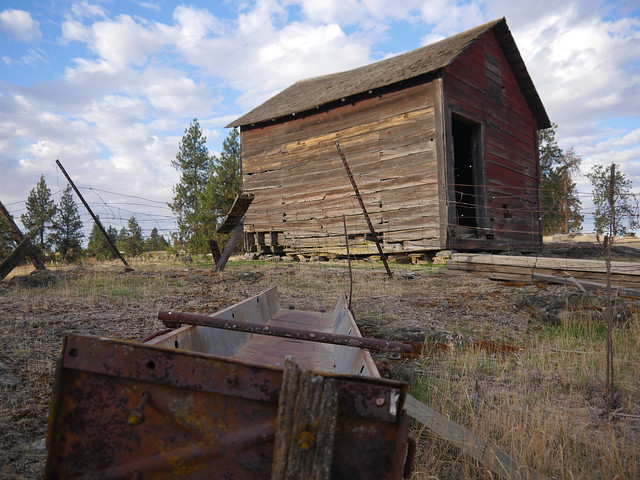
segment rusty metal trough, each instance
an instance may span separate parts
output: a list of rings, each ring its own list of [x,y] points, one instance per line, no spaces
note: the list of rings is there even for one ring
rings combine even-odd
[[[276,337],[198,325],[184,325],[140,342],[132,342],[75,334],[66,336],[57,370],[50,409],[47,443],[48,453],[45,478],[152,479],[184,478],[271,479],[278,418],[278,404],[282,387],[285,358],[290,357],[303,369],[336,382],[337,404],[330,479],[400,479],[406,472],[409,421],[404,408],[408,384],[381,378],[368,350],[345,345],[311,342],[287,336]],[[280,309],[276,288],[272,289],[214,314],[213,319],[277,326],[304,331],[310,330],[361,337],[352,315],[346,307],[346,298],[342,295],[333,312],[325,313]]]

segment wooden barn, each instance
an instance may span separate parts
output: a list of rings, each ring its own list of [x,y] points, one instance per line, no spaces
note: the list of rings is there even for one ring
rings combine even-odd
[[[550,127],[550,122],[504,18],[413,51],[352,70],[299,81],[229,125],[241,129],[243,191],[256,196],[245,217],[245,243],[246,247],[296,252],[344,252],[345,240],[343,221],[345,215],[350,248],[357,253],[374,253],[376,248],[335,144],[339,141],[379,239],[385,252],[417,252],[450,248],[462,250],[512,250],[533,251],[540,247],[541,235],[537,130]]]

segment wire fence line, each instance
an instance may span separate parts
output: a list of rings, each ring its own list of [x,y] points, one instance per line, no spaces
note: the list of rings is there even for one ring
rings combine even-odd
[[[177,219],[167,202],[152,199],[139,195],[134,195],[99,189],[92,187],[78,187],[92,210],[106,227],[115,227],[118,231],[122,228],[127,228],[129,219],[134,216],[145,237],[149,236],[154,228],[168,240],[171,234],[178,232]],[[27,211],[26,199],[5,204],[9,212],[17,222],[21,222],[19,217]],[[79,203],[78,212],[83,225],[83,231],[87,239],[93,224],[93,219],[83,206]],[[64,189],[60,188],[51,193],[51,198],[59,203]],[[111,199],[105,200],[100,193],[111,195]]]
[[[93,212],[100,217],[101,222],[107,227],[113,227],[119,230],[127,227],[130,218],[134,217],[141,228],[144,236],[148,236],[154,228],[162,235],[169,239],[173,233],[178,233],[177,218],[167,201],[157,200],[134,194],[117,192],[88,186],[79,187]],[[456,198],[456,202],[448,201],[448,208],[459,206],[474,210],[477,215],[476,219],[485,218],[488,211],[511,209],[510,215],[524,210],[534,220],[542,220],[548,215],[557,215],[558,211],[541,209],[538,201],[540,193],[554,191],[547,189],[498,186],[503,193],[482,194],[478,195],[455,191],[460,198]],[[16,221],[20,222],[20,216],[27,211],[26,200],[10,202],[5,205]],[[91,215],[79,204],[78,211],[84,226],[83,230],[87,239],[93,224]],[[580,213],[586,220],[582,223],[592,224],[596,214],[595,206],[580,208]],[[496,187],[484,185],[453,184],[448,187],[466,187],[480,191]],[[636,207],[636,216],[640,215],[640,195],[632,192],[625,195],[631,198]],[[574,194],[580,198],[593,198],[593,192],[579,191]],[[50,195],[58,202],[65,188],[59,188]],[[371,212],[373,215],[390,211],[384,208]],[[583,229],[581,233],[596,233],[594,229]],[[366,204],[367,189],[363,187],[363,198]],[[560,195],[564,195],[563,191],[556,191]],[[103,196],[109,195],[108,199],[104,200]],[[531,233],[523,230],[519,233]],[[481,201],[474,201],[479,197]],[[276,230],[283,228],[279,226]]]

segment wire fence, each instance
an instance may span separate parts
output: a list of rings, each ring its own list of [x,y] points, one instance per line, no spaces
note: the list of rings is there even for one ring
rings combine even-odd
[[[559,212],[555,209],[542,209],[538,198],[544,193],[556,193],[560,199],[564,195],[563,191],[538,188],[527,188],[504,185],[489,185],[453,184],[448,186],[456,192],[455,201],[450,201],[446,207],[459,209],[459,221],[466,222],[478,228],[491,215],[500,214],[503,232],[530,234],[531,230],[519,229],[515,221],[513,227],[509,225],[510,217],[521,220],[525,217],[531,221],[543,221],[549,216],[558,216]],[[78,186],[93,212],[98,216],[105,227],[114,227],[119,231],[123,228],[127,228],[129,219],[134,216],[146,239],[154,229],[168,240],[178,232],[177,217],[169,206],[168,201],[156,200],[138,194],[124,193],[87,186]],[[580,208],[580,214],[584,217],[582,234],[595,234],[594,222],[596,215],[596,206],[591,206]],[[27,212],[26,199],[5,204],[6,208],[16,221],[20,222],[21,215]],[[86,240],[93,225],[93,221],[90,215],[80,203],[76,201]],[[640,195],[633,193],[624,194],[630,201],[636,219],[640,218]],[[594,197],[592,192],[578,191],[573,194],[583,202]],[[58,185],[58,189],[52,192],[52,199],[58,204],[64,190],[64,186]],[[396,210],[371,208],[371,215],[389,213],[395,214]],[[365,204],[369,195],[365,186],[362,193]],[[345,199],[345,204],[354,199]],[[397,215],[402,215],[399,209]]]
[[[78,188],[94,213],[99,217],[105,228],[114,227],[119,231],[123,228],[127,229],[129,218],[134,217],[141,229],[144,237],[148,237],[154,228],[169,241],[172,234],[178,232],[177,218],[167,202],[153,199],[138,195],[128,194],[86,186]],[[5,206],[16,222],[21,224],[20,217],[27,212],[26,199],[5,204]],[[78,212],[83,225],[86,241],[93,225],[93,219],[74,194],[74,200],[78,205]],[[51,192],[51,199],[59,205],[64,188]]]

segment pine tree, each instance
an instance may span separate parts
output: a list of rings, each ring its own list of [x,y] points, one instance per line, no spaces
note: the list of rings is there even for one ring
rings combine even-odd
[[[584,217],[580,214],[581,202],[577,193],[577,186],[572,176],[578,169],[582,159],[571,149],[565,154],[558,145],[554,135],[557,125],[553,124],[551,128],[538,131],[539,150],[541,174],[540,182],[541,190],[542,225],[544,234],[567,233],[574,233],[581,230]]]
[[[236,197],[241,192],[242,182],[242,175],[241,150],[238,131],[235,127],[229,134],[223,142],[223,147],[220,156],[215,156],[213,170],[205,191],[205,203],[209,208],[209,212],[213,212],[216,218],[216,223],[222,220],[228,212]]]
[[[126,255],[131,256],[139,255],[143,252],[144,246],[144,241],[141,228],[133,215],[128,221],[127,229],[123,227],[119,235],[119,240],[118,245]]]
[[[594,224],[597,234],[609,233],[610,226],[614,236],[624,236],[631,230],[640,228],[640,217],[637,198],[631,193],[632,183],[616,164],[613,187],[614,216],[610,207],[611,181],[611,166],[595,165],[590,172],[586,174],[593,186],[593,199],[596,209],[594,217]],[[613,225],[610,224],[613,218]]]
[[[163,236],[159,234],[158,229],[154,227],[151,232],[149,236],[145,241],[144,251],[156,251],[165,250],[169,247],[169,243]]]
[[[68,184],[61,197],[52,228],[53,232],[50,237],[52,242],[55,247],[57,252],[65,262],[72,262],[78,259],[82,253],[82,246],[81,242],[84,235],[82,232],[83,225],[78,212],[78,207],[73,198],[71,188]]]
[[[105,238],[99,227],[94,223],[91,231],[89,237],[87,249],[87,253],[98,260],[100,260],[116,258],[117,256]],[[114,245],[117,244],[118,238],[118,231],[110,225],[106,230],[108,236]]]
[[[118,233],[117,248],[126,255],[128,255],[128,252],[126,251],[129,240],[129,235],[127,230],[126,227],[121,227],[121,228]]]
[[[0,261],[4,260],[13,250],[15,247],[15,243],[8,227],[1,219],[0,221]]]
[[[207,215],[203,213],[201,193],[206,188],[211,167],[211,160],[206,144],[206,138],[200,128],[198,121],[194,119],[183,136],[176,158],[171,164],[181,173],[179,183],[173,188],[174,194],[173,201],[169,205],[178,216],[177,220],[179,232],[179,238],[187,247],[191,251],[205,251],[208,240]]]
[[[21,216],[21,221],[27,231],[27,235],[34,241],[34,245],[43,253],[48,252],[49,242],[45,232],[52,226],[57,210],[55,203],[51,197],[51,192],[47,186],[43,175],[42,174],[36,186],[31,190],[27,199],[26,204],[27,212]]]
[[[201,194],[201,203],[203,207],[203,213],[207,217],[201,223],[206,226],[206,240],[214,238],[219,242],[227,242],[229,235],[216,234],[216,229],[229,211],[235,199],[242,189],[241,158],[241,150],[238,130],[234,128],[224,140],[220,156],[214,156],[214,161],[206,188]]]

